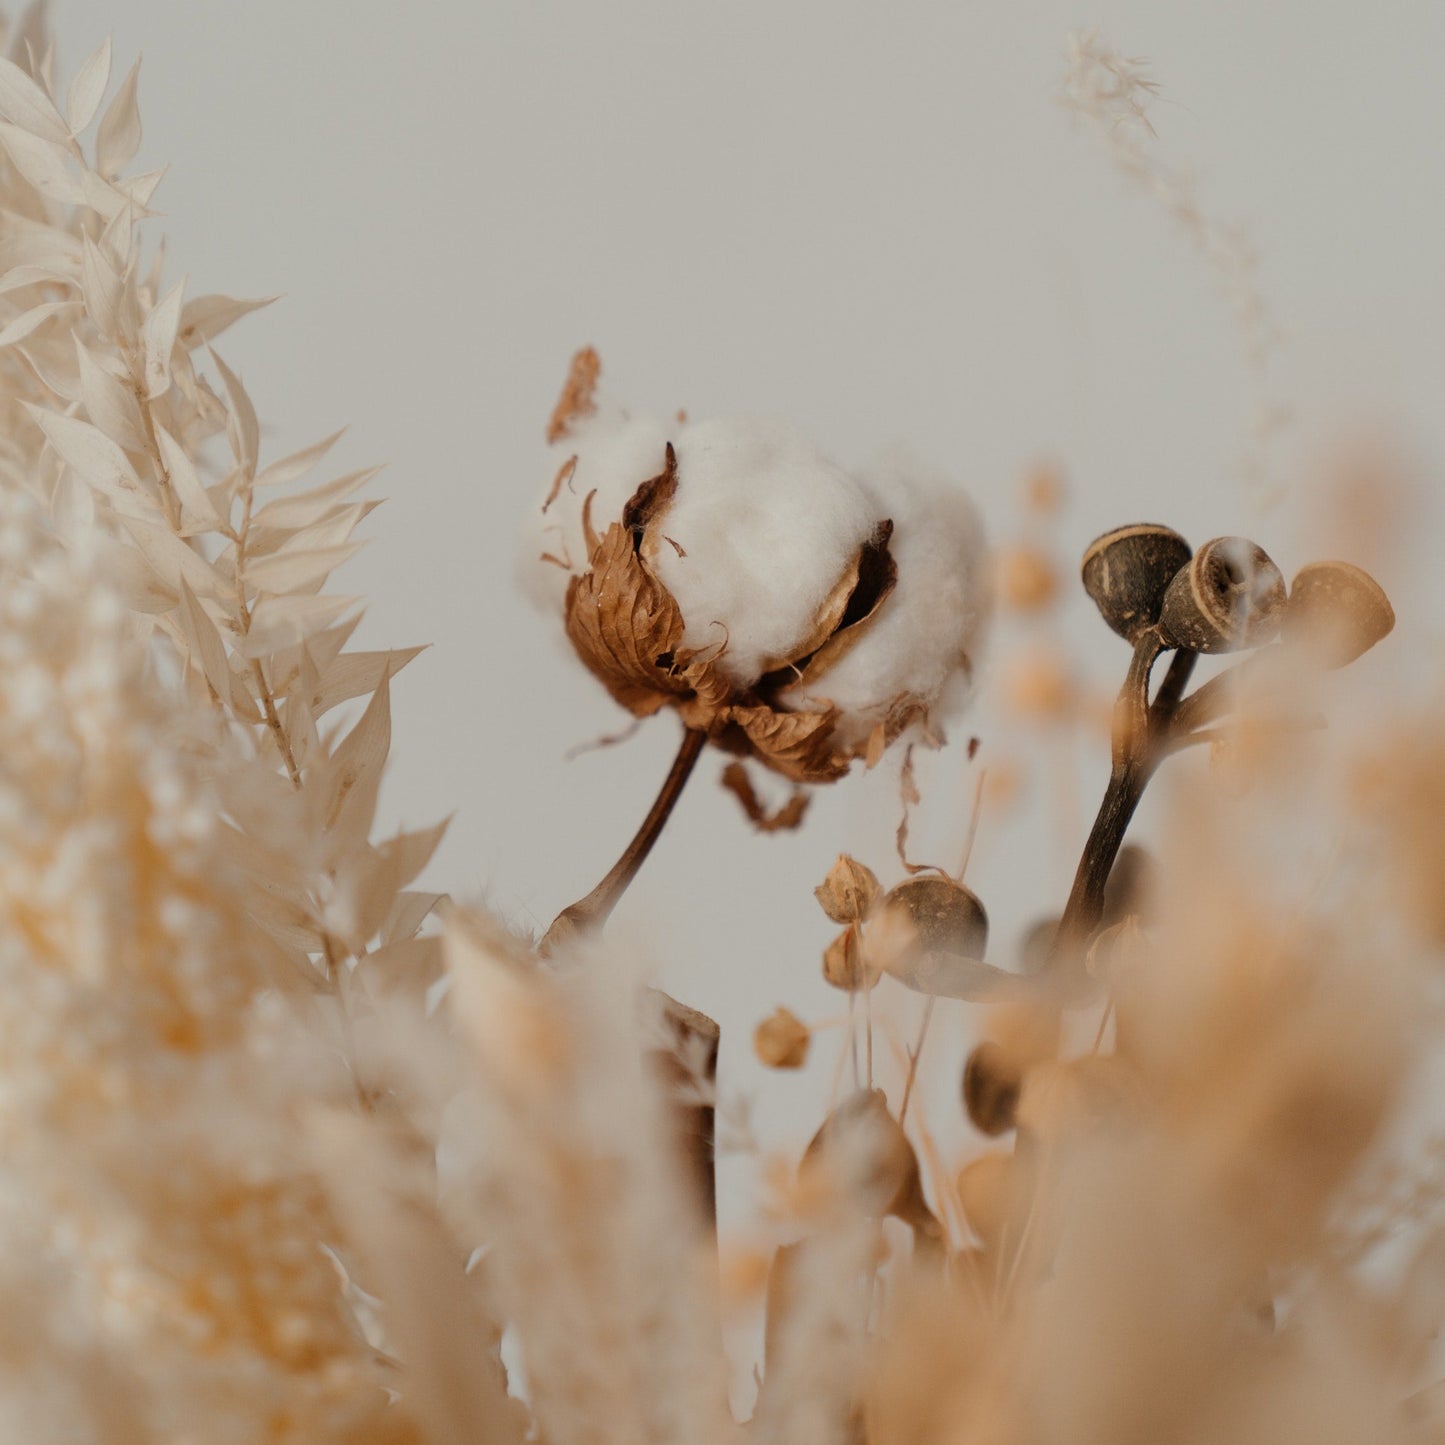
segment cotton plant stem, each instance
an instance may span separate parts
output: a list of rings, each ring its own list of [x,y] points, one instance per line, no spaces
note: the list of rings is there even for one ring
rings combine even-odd
[[[669,772],[646,818],[611,870],[591,892],[559,913],[538,945],[539,952],[546,957],[562,943],[579,933],[601,928],[635,877],[661,833],[695,766],[706,742],[706,732],[690,728],[685,730],[680,747]]]

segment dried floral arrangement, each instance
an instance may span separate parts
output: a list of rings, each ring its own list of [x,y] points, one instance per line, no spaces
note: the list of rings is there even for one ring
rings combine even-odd
[[[1086,550],[1081,588],[1132,651],[1108,721],[1113,770],[1070,895],[1011,959],[991,950],[986,909],[957,872],[907,863],[893,885],[844,850],[816,894],[837,934],[820,961],[847,1012],[830,1111],[791,1159],[759,1159],[772,1207],[751,1233],[718,1239],[713,1210],[717,1028],[654,990],[602,932],[705,747],[733,755],[727,778],[760,828],[797,827],[813,787],[926,743],[967,698],[994,597],[1001,629],[1060,605],[1059,568],[1043,541],[989,551],[969,500],[904,459],[852,474],[788,429],[743,422],[660,422],[607,402],[595,352],[579,352],[548,428],[549,479],[526,531],[533,583],[581,661],[635,718],[676,712],[683,739],[655,804],[612,871],[536,941],[416,886],[443,829],[375,836],[392,681],[417,651],[349,651],[359,599],[326,590],[369,510],[367,471],[313,482],[333,437],[280,460],[261,457],[255,404],[216,346],[259,302],[185,294],[142,240],[158,174],[126,175],[141,137],[134,67],[112,93],[108,42],[61,89],[39,11],[6,28],[0,71],[0,857],[1,1418],[6,1439],[33,1441],[763,1442],[1430,1441],[1445,1439],[1440,1149],[1419,1139],[1420,1095],[1439,1032],[1445,853],[1440,699],[1401,700],[1389,729],[1331,739],[1332,676],[1389,636],[1395,613],[1377,581],[1349,561],[1308,562],[1289,583],[1259,544],[1230,536],[1194,548],[1161,522],[1114,527]],[[975,1145],[961,1162],[940,1151],[913,1084],[937,999],[973,1009],[980,1038],[956,1071]],[[1094,116],[1142,115],[1149,87],[1137,68],[1087,39],[1076,48],[1072,93]],[[1123,840],[1150,779],[1198,744],[1218,766],[1179,774],[1156,857]],[[1112,138],[1233,277],[1247,323],[1259,321],[1245,268],[1142,149]],[[766,1321],[755,1403],[732,1409],[722,1325],[741,1309]],[[874,993],[903,986],[925,998],[913,1048],[874,1060]],[[754,1046],[771,1068],[804,1068],[819,1030],[782,1009],[760,1021]],[[1057,712],[1058,686],[1046,676],[1016,686],[1022,711]],[[747,767],[775,772],[798,791],[770,814]],[[1191,689],[1200,658],[1245,654]],[[1301,834],[1342,838],[1320,861]]]

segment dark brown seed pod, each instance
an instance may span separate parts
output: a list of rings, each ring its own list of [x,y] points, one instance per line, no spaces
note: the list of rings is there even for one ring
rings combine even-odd
[[[1166,646],[1204,653],[1220,653],[1253,647],[1269,640],[1280,624],[1286,598],[1282,574],[1262,548],[1245,538],[1225,537],[1207,542],[1168,586],[1160,616],[1160,634]]]
[[[1325,561],[1305,565],[1292,582],[1281,628],[1286,641],[1304,647],[1323,668],[1340,668],[1352,662],[1392,632],[1396,614],[1382,588],[1368,572],[1347,562]]]
[[[967,888],[942,874],[912,877],[888,891],[867,927],[864,950],[868,961],[911,989],[934,996],[977,1000],[1005,995],[1017,982],[1017,978],[982,961],[988,938],[988,918],[981,901]]]
[[[1013,1129],[1022,1085],[1022,1072],[1000,1044],[985,1040],[973,1049],[966,1062],[962,1079],[962,1096],[967,1115],[976,1128],[990,1136],[997,1136]]]
[[[1085,552],[1082,564],[1082,583],[1110,628],[1131,642],[1158,622],[1165,593],[1173,578],[1190,562],[1191,550],[1184,538],[1168,527],[1155,523],[1139,523],[1120,527],[1096,539]]]

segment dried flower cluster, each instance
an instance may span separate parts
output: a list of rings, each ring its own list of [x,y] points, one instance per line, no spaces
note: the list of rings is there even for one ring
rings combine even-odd
[[[1043,636],[1066,591],[1047,525],[1062,497],[1054,475],[1034,478],[1028,531],[986,566],[971,504],[901,463],[853,477],[787,429],[739,422],[664,425],[603,408],[595,353],[580,352],[550,428],[554,468],[534,569],[581,660],[636,717],[676,710],[685,740],[654,808],[610,875],[534,943],[479,910],[450,906],[444,936],[422,932],[441,899],[413,887],[442,829],[372,841],[392,679],[415,651],[349,652],[356,600],[324,591],[373,503],[354,499],[370,472],[295,489],[329,444],[263,464],[255,406],[213,344],[260,302],[183,295],[141,240],[157,176],[125,177],[139,140],[136,71],[110,90],[108,43],[60,91],[39,10],[6,33],[0,72],[0,1210],[0,1418],[6,1439],[46,1442],[291,1441],[830,1445],[1442,1441],[1445,1230],[1438,1145],[1400,1153],[1439,1033],[1445,797],[1439,705],[1320,752],[1307,788],[1274,752],[1319,744],[1334,672],[1388,637],[1395,613],[1376,580],[1344,561],[1308,564],[1290,585],[1257,543],[1221,537],[1195,550],[1162,523],[1117,527],[1086,549],[1082,587],[1133,652],[1111,719],[1112,775],[1070,897],[1007,959],[965,874],[910,863],[894,885],[845,852],[817,888],[823,977],[848,996],[846,1021],[760,1008],[754,1051],[775,1070],[815,1067],[832,1026],[843,1025],[827,1118],[789,1157],[756,1160],[770,1208],[747,1229],[714,1219],[712,1163],[719,1118],[716,1025],[660,993],[598,935],[709,741],[805,784],[835,780],[909,731],[930,739],[978,644],[989,577],[1012,620]],[[962,1155],[940,1141],[938,1103],[915,1084],[934,1012],[967,1005],[978,1036],[953,1073],[973,1142]],[[1168,759],[1200,743],[1235,775],[1182,771],[1156,855],[1123,840],[1146,784]],[[729,1409],[723,1322],[751,1310],[765,1336],[749,1424]],[[1080,690],[1009,688],[1052,725],[1089,727]],[[916,1042],[896,1047],[874,998],[924,999]],[[1321,859],[1299,843],[1304,816],[1342,836]],[[1189,692],[1199,657],[1249,652]],[[763,824],[779,827],[736,773],[732,785]]]

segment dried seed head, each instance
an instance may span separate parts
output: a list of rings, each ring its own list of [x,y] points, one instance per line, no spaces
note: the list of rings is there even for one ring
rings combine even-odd
[[[962,1079],[962,1093],[965,1109],[973,1125],[988,1136],[997,1136],[1013,1128],[1023,1080],[1023,1072],[1000,1044],[990,1040],[977,1045],[968,1056]]]
[[[1016,612],[1033,613],[1045,610],[1055,601],[1059,590],[1057,570],[1046,552],[1035,546],[1022,545],[1004,549],[996,558],[996,586],[999,599],[1004,606]]]
[[[992,1151],[977,1157],[964,1166],[957,1178],[958,1197],[970,1228],[986,1250],[996,1250],[1004,1240],[1005,1234],[1018,1211],[1021,1180],[1020,1164],[1014,1155]]]
[[[882,976],[879,967],[865,960],[857,928],[849,924],[826,949],[823,956],[823,975],[826,982],[835,987],[850,993],[871,990]]]
[[[801,1069],[808,1058],[811,1035],[809,1028],[788,1009],[780,1006],[772,1015],[758,1024],[754,1036],[754,1047],[756,1055],[765,1066],[776,1069]]]
[[[861,922],[871,911],[881,891],[877,878],[870,869],[846,854],[840,854],[824,881],[815,891],[815,896],[826,914],[834,923],[849,924]]]
[[[1338,668],[1350,664],[1391,632],[1396,617],[1386,594],[1375,579],[1361,568],[1338,560],[1306,564],[1293,580],[1281,627],[1286,640],[1302,647],[1324,668]]]
[[[1131,642],[1158,622],[1165,593],[1173,579],[1190,561],[1191,549],[1183,537],[1163,524],[1143,523],[1120,527],[1096,539],[1085,552],[1082,565],[1083,585],[1111,629]]]
[[[1166,646],[1206,653],[1219,653],[1253,647],[1269,640],[1280,624],[1286,598],[1284,582],[1277,566],[1258,545],[1244,538],[1228,537],[1211,540],[1197,551],[1189,566],[1178,573],[1167,590],[1160,616],[1160,633]]]

